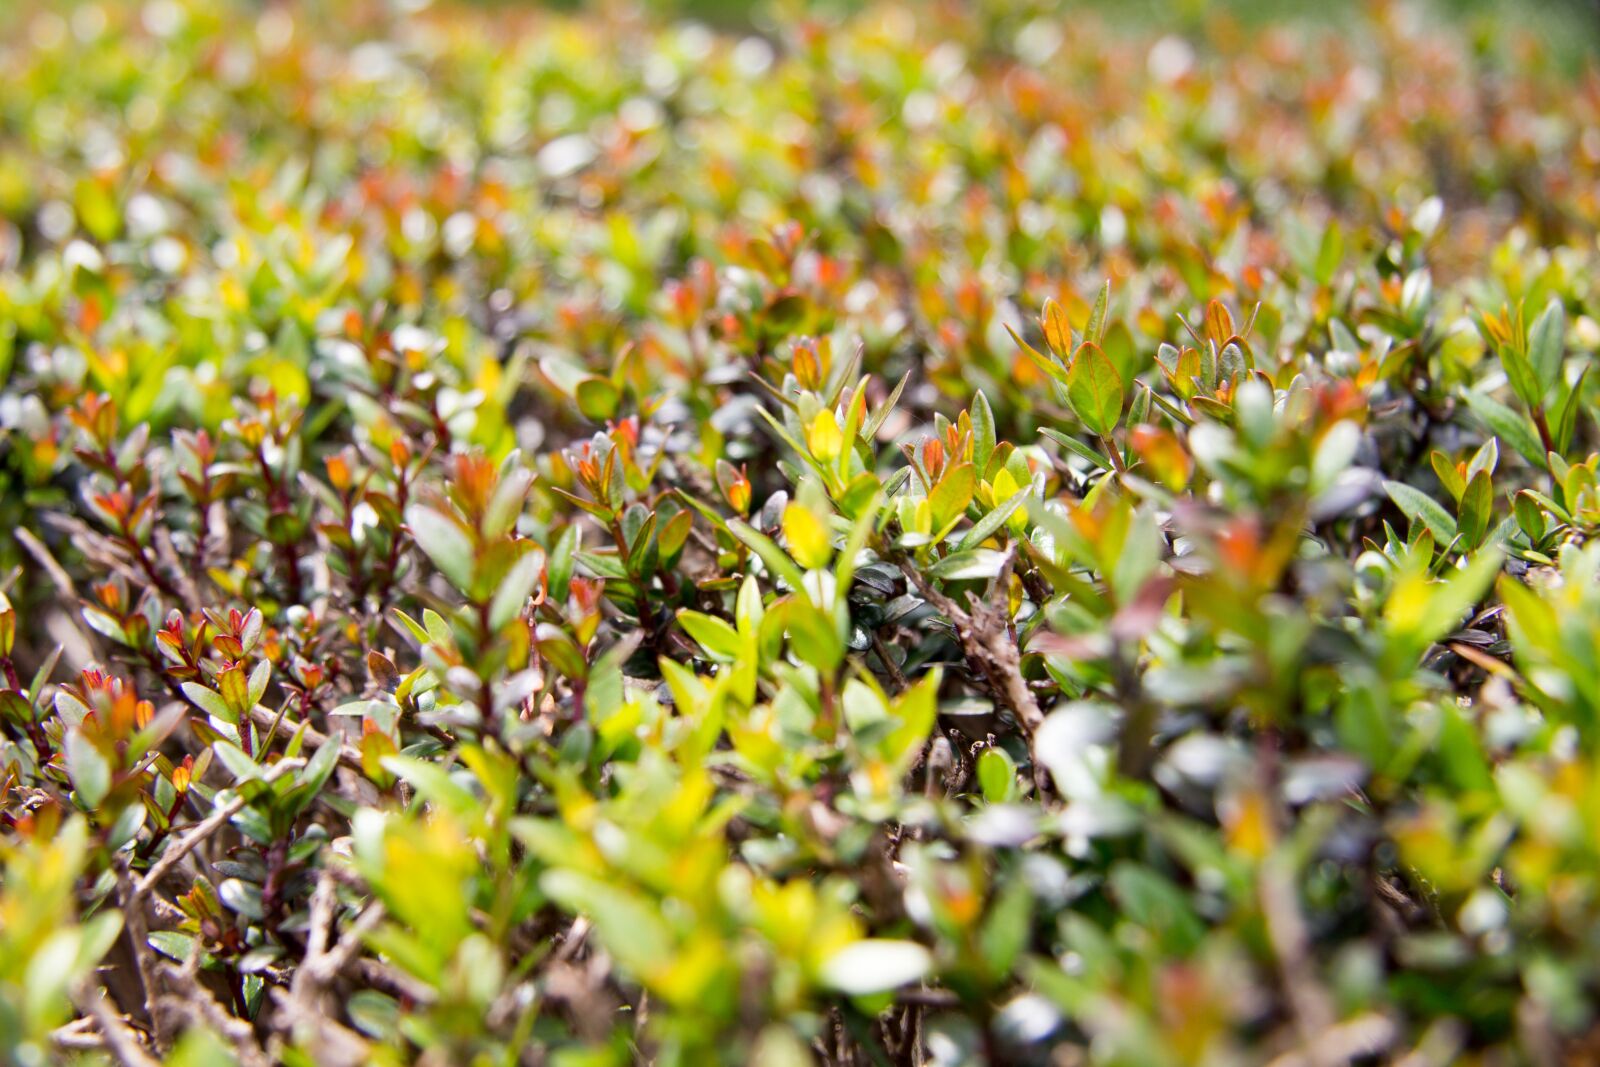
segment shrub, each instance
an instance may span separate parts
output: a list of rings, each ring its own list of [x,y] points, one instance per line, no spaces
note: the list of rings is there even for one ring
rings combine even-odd
[[[777,15],[756,37],[616,12],[566,16],[493,6],[411,12],[156,0],[145,5],[19,6],[0,55],[0,517],[0,868],[0,1041],[10,1062],[314,1064],[925,1063],[1261,1064],[1590,1062],[1600,1044],[1600,606],[1595,388],[1600,95],[1499,15],[1466,30],[1387,3],[1342,26],[1246,27],[1213,13],[1172,37],[1030,2]]]

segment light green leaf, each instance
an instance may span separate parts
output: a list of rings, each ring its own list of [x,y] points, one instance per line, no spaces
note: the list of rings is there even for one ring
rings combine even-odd
[[[1086,342],[1078,348],[1067,377],[1067,391],[1070,404],[1087,429],[1098,435],[1108,434],[1116,425],[1120,417],[1124,395],[1124,387],[1116,367],[1096,344]]]
[[[1546,457],[1535,428],[1527,418],[1483,393],[1467,390],[1462,395],[1474,414],[1487,428],[1536,467],[1543,468],[1546,463]]]
[[[587,377],[578,383],[575,390],[575,397],[578,408],[586,417],[594,421],[603,421],[610,418],[615,414],[620,401],[620,393],[609,379],[598,377]]]
[[[973,498],[977,482],[977,475],[973,463],[961,463],[948,468],[929,496],[929,505],[934,530],[942,530],[953,520],[961,515]]]
[[[184,682],[181,686],[182,693],[210,716],[235,726],[240,719],[227,704],[221,694],[198,682]]]
[[[1493,496],[1491,480],[1488,471],[1480,470],[1473,476],[1462,495],[1459,507],[1459,530],[1465,539],[1465,548],[1472,549],[1479,546],[1487,529],[1493,506]]]
[[[86,809],[94,809],[104,800],[111,787],[112,769],[108,761],[79,729],[68,730],[65,741],[65,756],[67,769],[79,802]]]
[[[406,521],[417,543],[432,562],[458,590],[465,591],[471,588],[474,572],[474,549],[469,537],[454,520],[428,507],[413,504],[405,513]]]
[[[1385,491],[1410,521],[1422,523],[1433,535],[1437,543],[1444,545],[1455,539],[1457,531],[1455,522],[1444,508],[1425,493],[1409,485],[1391,480],[1384,482]]]
[[[524,552],[511,567],[501,582],[491,603],[489,624],[492,631],[496,631],[517,616],[537,585],[544,568],[545,558],[543,552],[536,548]]]
[[[677,618],[680,625],[712,658],[721,662],[732,662],[738,657],[742,642],[738,632],[724,620],[692,610],[685,609],[679,611]]]
[[[1565,310],[1561,300],[1553,297],[1529,330],[1528,343],[1528,359],[1539,384],[1539,393],[1544,393],[1554,386],[1559,379],[1562,366],[1566,325]]]

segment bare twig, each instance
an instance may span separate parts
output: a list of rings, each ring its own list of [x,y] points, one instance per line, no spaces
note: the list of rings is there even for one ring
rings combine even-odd
[[[320,874],[310,903],[307,948],[300,967],[293,981],[292,990],[297,992],[303,989],[311,970],[327,950],[328,938],[337,902],[337,881],[330,869],[325,867]]]
[[[152,1057],[120,1016],[110,1008],[108,995],[102,995],[104,991],[97,983],[94,987],[82,988],[75,993],[73,999],[79,1009],[94,1019],[104,1045],[123,1067],[159,1067],[158,1061]]]
[[[248,800],[243,795],[239,795],[192,828],[164,851],[160,858],[135,885],[132,900],[136,901],[149,893],[164,875],[190,852],[219,829],[248,804]],[[280,760],[265,772],[265,780],[270,782],[288,771],[304,766],[305,760],[298,758]]]
[[[53,1030],[51,1034],[51,1042],[55,1047],[65,1050],[85,1050],[105,1048],[105,1042],[101,1035],[94,1029],[95,1021],[91,1016],[82,1016]]]
[[[1318,1050],[1326,1062],[1345,1064],[1360,1058],[1376,1056],[1391,1045],[1399,1030],[1391,1019],[1375,1013],[1367,1013],[1331,1027],[1324,1032],[1318,1040]],[[1267,1067],[1310,1067],[1313,1061],[1300,1050],[1291,1050],[1271,1060]]]
[[[1044,715],[1032,691],[1021,674],[1019,650],[1009,634],[1007,613],[989,601],[969,595],[970,611],[965,610],[950,597],[934,587],[919,570],[903,558],[897,561],[902,572],[921,595],[951,622],[966,658],[984,679],[995,699],[1011,709],[1028,740],[1036,784],[1042,792],[1047,786],[1043,766],[1033,749],[1035,735],[1044,722]],[[1012,558],[1009,554],[996,583],[1003,590],[1012,565]]]
[[[15,537],[42,568],[62,595],[73,601],[78,600],[78,592],[71,577],[54,557],[49,548],[24,526],[19,525],[14,530]]]
[[[171,1035],[159,1002],[157,975],[157,961],[150,946],[146,913],[139,902],[140,894],[124,861],[119,859],[116,866],[118,897],[122,908],[124,927],[132,950],[146,1009],[149,1016],[157,1048],[163,1050],[168,1047]]]
[[[152,539],[162,563],[168,567],[176,577],[177,587],[190,611],[197,611],[205,603],[189,569],[183,565],[173,543],[170,531],[165,527],[158,524],[154,531]]]
[[[274,990],[279,1010],[275,1025],[281,1034],[273,1040],[281,1043],[284,1035],[290,1035],[314,1052],[318,1063],[355,1065],[366,1061],[367,1045],[358,1034],[334,1020],[322,1003],[323,987],[332,981],[361,949],[365,935],[383,918],[385,912],[381,902],[370,903],[330,949],[329,943],[338,903],[336,886],[342,875],[335,867],[323,868],[311,901],[306,953],[287,990]]]
[[[201,953],[200,941],[196,940],[190,954],[181,967],[168,967],[168,973],[174,977],[173,987],[177,992],[164,998],[164,1003],[170,1003],[189,1020],[191,1025],[200,1024],[228,1039],[237,1055],[237,1061],[245,1067],[271,1067],[272,1061],[261,1047],[249,1022],[232,1014],[221,1006],[209,990],[197,980]]]
[[[875,653],[884,666],[897,691],[904,691],[908,686],[908,681],[898,665],[894,661],[886,643],[875,629],[871,634],[871,639]]]
[[[1301,911],[1293,872],[1284,860],[1273,858],[1262,869],[1259,894],[1268,937],[1276,957],[1291,1015],[1300,1040],[1300,1059],[1292,1061],[1310,1067],[1332,1067],[1349,1059],[1332,1050],[1329,1038],[1336,1017],[1329,997],[1318,981],[1310,958],[1309,937]]]
[[[386,914],[382,902],[372,901],[348,927],[337,944],[318,960],[310,978],[324,985],[337,976],[361,948],[366,935],[373,930]]]
[[[352,746],[317,730],[308,724],[304,724],[303,745],[310,750],[314,751],[335,740],[340,745],[339,761],[353,770],[362,771],[361,753]],[[258,727],[267,730],[275,729],[280,714],[258,704],[250,713],[252,719]],[[300,724],[291,724],[293,730],[301,730]]]

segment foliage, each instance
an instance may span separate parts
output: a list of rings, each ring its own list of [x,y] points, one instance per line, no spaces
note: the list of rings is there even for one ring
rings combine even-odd
[[[8,7],[0,51],[0,519],[0,886],[0,1034],[7,1062],[315,1064],[1090,1063],[1102,1065],[1591,1062],[1600,1044],[1600,484],[1593,359],[1600,346],[1600,82],[1562,72],[1505,20],[1468,31],[1387,2],[1338,30],[1189,17],[1185,37],[1130,31],[1040,2],[779,12],[757,38],[626,13],[563,15],[478,6],[424,10],[156,0],[146,4]]]

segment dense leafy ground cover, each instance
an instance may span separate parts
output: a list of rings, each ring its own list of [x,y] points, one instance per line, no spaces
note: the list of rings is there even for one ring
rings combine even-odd
[[[7,1062],[386,1064],[1099,1064],[1592,1063],[1600,1053],[1600,556],[1593,356],[1600,347],[1600,78],[1563,71],[1509,19],[1465,25],[1382,2],[1337,27],[1243,26],[1213,12],[1174,36],[1002,0],[776,19],[754,36],[610,14],[566,18],[495,5],[395,16],[375,7],[156,1],[137,5],[12,7],[0,43],[0,383],[0,705],[0,1042]]]

